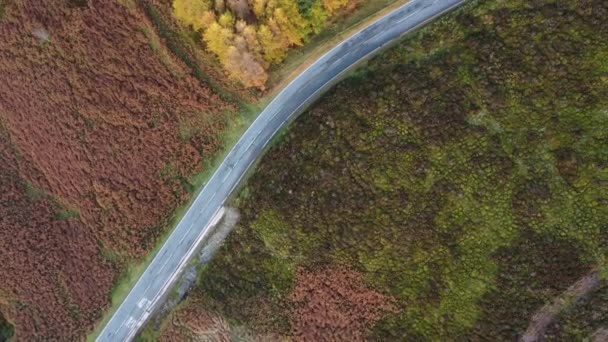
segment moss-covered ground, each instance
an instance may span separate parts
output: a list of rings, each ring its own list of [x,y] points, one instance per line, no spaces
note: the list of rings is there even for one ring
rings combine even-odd
[[[0,341],[9,341],[14,334],[14,327],[7,321],[5,319],[2,314],[1,312],[0,315]]]
[[[387,316],[370,331],[370,340],[513,340],[525,330],[532,314],[596,265],[605,271],[608,242],[608,23],[608,4],[604,1],[473,1],[407,39],[347,79],[298,120],[264,158],[258,170],[236,201],[242,212],[242,221],[212,263],[203,270],[193,296],[205,298],[208,308],[262,331],[289,332],[289,291],[293,288],[296,271],[300,267],[312,269],[328,264],[345,265],[363,274],[369,286],[395,298],[398,312]],[[564,316],[564,328],[550,330],[562,338],[588,336],[607,315],[587,312],[585,305]],[[595,294],[592,300],[606,304],[606,289]],[[580,323],[594,319],[593,324]]]

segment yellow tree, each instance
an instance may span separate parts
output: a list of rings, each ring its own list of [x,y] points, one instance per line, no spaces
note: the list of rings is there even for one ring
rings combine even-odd
[[[346,6],[349,2],[349,0],[323,0],[323,4],[325,8],[331,14],[335,13],[338,10]]]
[[[214,3],[214,7],[215,11],[219,13],[223,13],[225,10],[225,4],[224,0],[215,0]]]
[[[228,71],[230,77],[247,87],[256,87],[262,89],[264,89],[268,76],[264,68],[255,58],[252,54],[247,51],[241,51],[232,45],[228,50],[227,54],[227,58],[224,64],[225,69]]]
[[[297,4],[294,0],[279,0],[276,4],[277,6],[272,13],[272,19],[274,19],[280,28],[281,32],[289,41],[289,45],[302,46],[306,38],[311,32],[309,23],[306,20],[300,13]]]
[[[249,87],[262,88],[268,77],[265,70],[271,64],[277,64],[283,61],[290,48],[303,45],[312,33],[317,34],[323,30],[329,17],[347,5],[350,0],[306,0],[311,7],[305,17],[300,13],[299,0],[172,0],[176,18],[197,30],[202,31],[207,50],[216,55],[230,77]],[[252,12],[257,18],[257,24],[251,24]],[[235,15],[240,19],[235,21]]]
[[[210,10],[206,12],[205,12],[202,17],[201,16],[200,22],[204,30],[205,29],[209,27],[209,26],[215,22],[216,22],[216,16],[214,12],[215,11]]]
[[[253,11],[255,15],[259,20],[265,16],[267,0],[250,0],[251,3],[252,1]]]
[[[262,53],[262,46],[258,40],[258,36],[255,27],[251,25],[245,25],[241,33],[241,35],[245,40],[248,46],[248,50],[258,56]]]
[[[211,10],[212,8],[211,0],[174,0],[173,5],[175,15],[177,19],[188,25],[191,25],[194,29],[199,30],[204,28],[204,24],[203,19],[207,12]]]
[[[219,23],[215,22],[208,27],[203,34],[203,38],[207,45],[208,50],[212,52],[217,55],[222,64],[226,61],[229,49],[232,43],[234,35],[233,30],[222,26]]]
[[[269,27],[269,26],[263,24],[259,26],[258,33],[258,40],[262,48],[264,58],[268,63],[272,64],[276,64],[281,62],[285,57],[288,48],[287,41],[283,39],[280,35],[275,35]]]
[[[222,27],[226,28],[233,29],[235,24],[235,20],[233,16],[230,12],[225,12],[219,17],[218,22]]]

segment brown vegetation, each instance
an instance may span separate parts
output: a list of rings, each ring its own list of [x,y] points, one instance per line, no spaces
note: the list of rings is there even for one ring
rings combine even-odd
[[[0,303],[7,319],[16,325],[16,335],[22,340],[80,340],[108,305],[111,286],[126,258],[139,257],[149,251],[165,227],[174,208],[188,198],[188,178],[202,169],[203,158],[218,151],[225,126],[224,111],[230,107],[190,75],[186,67],[165,50],[148,20],[137,7],[121,5],[119,1],[26,1],[7,3],[0,27],[0,115],[2,143],[0,151],[1,220],[0,227],[0,271],[4,279],[0,286]]]
[[[45,195],[32,188],[17,174],[16,166],[24,162],[15,152],[4,134],[0,134],[0,249],[0,273],[3,279],[0,285],[0,308],[10,322],[17,326],[17,338],[24,341],[45,340],[73,340],[92,328],[92,323],[99,318],[101,311],[107,304],[107,297],[116,273],[99,253],[97,241],[84,225],[75,218],[63,219],[57,217],[57,204]],[[39,176],[36,172],[32,169],[32,175]]]
[[[220,100],[188,76],[178,83],[152,52],[146,37],[136,23],[146,22],[143,17],[134,15],[121,6],[112,2],[93,2],[85,9],[69,9],[62,0],[55,3],[20,3],[7,7],[7,17],[1,26],[0,49],[0,110],[13,140],[22,154],[42,175],[31,182],[64,201],[69,207],[79,209],[81,218],[112,249],[123,250],[132,255],[142,255],[152,241],[147,235],[167,216],[168,210],[184,199],[182,193],[173,180],[163,179],[160,174],[163,169],[168,176],[188,176],[201,166],[201,156],[217,151],[220,143],[219,134],[223,129],[223,119],[213,112],[226,107]],[[50,41],[45,44],[31,35],[40,26],[50,33]],[[180,128],[195,126],[202,130],[186,141],[179,133]]]
[[[290,297],[297,305],[291,316],[291,322],[293,338],[297,341],[363,341],[367,333],[367,329],[371,328],[386,312],[395,311],[391,299],[366,287],[362,276],[350,270],[342,268],[326,268],[314,272],[300,271],[297,276],[295,288]]]

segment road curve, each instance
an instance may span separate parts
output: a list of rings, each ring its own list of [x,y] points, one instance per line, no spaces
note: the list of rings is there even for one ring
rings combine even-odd
[[[98,342],[128,341],[132,340],[175,281],[183,268],[211,227],[222,216],[224,203],[237,186],[253,163],[261,156],[265,148],[278,131],[284,127],[347,71],[351,69],[359,62],[370,57],[403,35],[416,29],[432,20],[464,3],[467,0],[412,0],[344,41],[316,61],[280,92],[251,125],[232,149],[194,201],[180,222],[97,338]]]

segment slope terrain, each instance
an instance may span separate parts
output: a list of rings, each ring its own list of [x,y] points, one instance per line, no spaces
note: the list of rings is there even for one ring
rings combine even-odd
[[[11,334],[17,340],[81,340],[120,300],[154,248],[180,212],[176,209],[187,202],[212,166],[212,161],[246,124],[254,106],[249,106],[261,92],[247,90],[229,78],[215,56],[203,51],[212,45],[201,32],[195,32],[173,18],[175,1],[187,7],[198,1],[148,0],[50,0],[43,3],[29,0],[0,1],[0,185],[2,189],[0,215],[1,273],[7,280],[0,285],[0,341]],[[283,0],[276,2],[257,1],[256,8],[266,13],[268,24],[284,33],[295,32],[284,19],[279,25],[271,18],[287,8],[294,15],[303,15],[316,8],[315,30],[303,26],[299,43],[285,41],[284,34],[264,37],[281,41],[281,59],[289,57],[288,50],[302,45],[324,29],[331,30],[330,35],[380,9],[390,1],[377,2],[374,6],[358,0],[313,0],[300,1]],[[216,8],[206,7],[206,13],[239,20],[232,27],[223,19],[224,30],[236,30],[244,24],[237,10],[246,8],[247,1],[216,1]],[[275,82],[280,80],[283,70],[275,60],[272,71]],[[308,50],[292,54],[300,61],[311,54]],[[345,20],[352,13],[355,19]]]
[[[203,269],[196,289],[182,306],[166,320],[161,339],[169,339],[177,331],[191,341],[221,331],[222,336],[239,336],[244,329],[253,335],[308,341],[335,340],[515,340],[524,333],[535,312],[596,267],[605,278],[608,241],[608,46],[607,3],[599,2],[511,1],[474,1],[395,47],[346,80],[299,119],[262,161],[260,167],[234,204],[241,209],[242,221],[211,264]],[[561,315],[546,333],[562,341],[590,336],[607,324],[601,308],[605,300],[605,287],[598,288],[586,302]],[[201,314],[214,317],[215,327],[195,321]],[[353,335],[338,334],[343,329]]]
[[[81,340],[109,305],[110,293],[126,263],[149,252],[167,226],[174,209],[188,199],[191,188],[188,179],[205,167],[204,162],[220,149],[228,115],[235,108],[221,99],[205,85],[190,75],[190,70],[167,50],[148,19],[131,2],[58,0],[42,1],[4,1],[0,23],[0,203],[0,272],[5,280],[0,283],[0,309],[7,321],[15,326],[15,336],[20,340]]]

